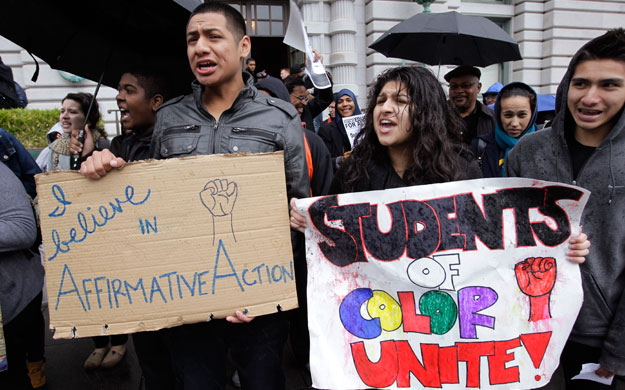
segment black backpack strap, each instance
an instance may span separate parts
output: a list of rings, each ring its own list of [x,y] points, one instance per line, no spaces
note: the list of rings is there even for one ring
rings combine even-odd
[[[477,151],[477,161],[479,166],[481,167],[483,162],[483,155],[485,151],[487,144],[485,140],[481,138],[478,138]]]

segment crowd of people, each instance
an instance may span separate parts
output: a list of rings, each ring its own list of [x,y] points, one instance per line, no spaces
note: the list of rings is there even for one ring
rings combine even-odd
[[[224,389],[228,353],[232,357],[242,389],[285,389],[282,355],[288,334],[298,362],[307,365],[309,349],[306,309],[306,259],[303,232],[307,220],[294,210],[295,198],[492,177],[523,177],[575,184],[593,191],[581,220],[585,232],[569,240],[568,260],[581,264],[584,305],[561,357],[561,365],[546,389],[610,388],[595,382],[570,381],[584,363],[598,363],[600,377],[625,376],[625,250],[620,222],[625,214],[625,31],[618,28],[590,41],[575,54],[558,89],[556,115],[549,127],[541,130],[537,122],[537,92],[524,82],[494,85],[478,100],[482,87],[478,67],[458,66],[443,77],[449,84],[448,97],[438,79],[427,68],[409,66],[391,68],[378,75],[369,92],[365,109],[365,124],[357,136],[358,143],[349,139],[342,119],[361,114],[356,94],[347,88],[333,94],[332,88],[316,89],[302,72],[302,65],[281,69],[280,78],[257,72],[256,61],[250,57],[251,43],[242,17],[233,7],[216,2],[203,3],[191,13],[186,31],[188,61],[195,76],[192,93],[186,96],[172,97],[166,72],[150,67],[129,69],[120,78],[116,99],[124,132],[109,141],[99,127],[99,107],[89,93],[69,94],[62,101],[59,122],[46,136],[49,146],[42,153],[38,166],[14,136],[0,128],[0,301],[9,363],[8,371],[0,372],[0,389],[39,388],[46,384],[43,357],[43,317],[41,316],[43,269],[39,257],[40,238],[31,201],[37,197],[33,176],[43,170],[72,169],[72,158],[86,179],[98,180],[130,162],[152,158],[165,159],[199,154],[284,151],[287,194],[291,204],[291,226],[299,309],[250,318],[242,308],[226,319],[132,334],[146,389]],[[125,356],[127,336],[94,337],[94,351],[86,358],[85,369],[114,367]],[[228,141],[233,128],[246,129],[262,126],[267,138],[242,143],[246,150],[230,150]],[[176,148],[174,144],[198,137],[198,133],[185,133],[182,128],[199,128],[199,139],[191,149]],[[329,107],[329,118],[323,120],[322,113]],[[174,128],[177,137],[167,137]]]

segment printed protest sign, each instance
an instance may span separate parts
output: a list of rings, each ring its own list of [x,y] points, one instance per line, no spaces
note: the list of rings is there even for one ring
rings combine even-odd
[[[344,126],[346,131],[352,148],[356,145],[356,137],[365,124],[365,118],[366,114],[359,114],[361,115],[356,115],[348,117],[342,118]]]
[[[283,153],[244,155],[217,155],[134,163],[97,181],[86,180],[76,171],[37,175],[37,181],[44,248],[51,328],[56,328],[55,337],[80,337],[150,330],[225,317],[245,308],[251,317],[297,307],[290,237]]]
[[[306,55],[306,62],[305,66],[306,72],[315,88],[323,89],[333,86],[326,73],[325,67],[320,60],[314,61],[314,53],[304,24],[304,20],[295,1],[290,0],[290,12],[287,30],[283,39],[283,43],[305,53]]]
[[[579,233],[579,221],[589,193],[577,187],[525,179],[486,179],[304,199],[297,201],[297,209],[308,218],[307,239],[309,327],[311,336],[311,369],[314,387],[326,389],[399,388],[425,388],[461,389],[470,388],[524,389],[541,387],[549,381],[581,305],[582,295],[579,267],[565,259],[569,237]]]

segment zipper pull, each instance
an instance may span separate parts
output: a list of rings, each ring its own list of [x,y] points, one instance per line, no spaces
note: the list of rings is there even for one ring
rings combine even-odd
[[[231,130],[235,133],[238,133],[246,131],[246,129],[238,127],[235,127]]]

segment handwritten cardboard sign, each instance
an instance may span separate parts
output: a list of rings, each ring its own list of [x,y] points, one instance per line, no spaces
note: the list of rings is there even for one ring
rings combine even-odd
[[[351,144],[352,148],[357,144],[356,137],[360,131],[365,125],[365,120],[366,114],[359,114],[361,115],[356,115],[348,117],[342,118],[343,124]]]
[[[546,385],[557,366],[559,357],[581,306],[582,294],[579,267],[565,259],[569,237],[579,233],[579,221],[589,193],[578,187],[524,179],[486,179],[298,200],[297,207],[310,220],[307,231],[308,291],[308,308],[311,339],[311,368],[314,387],[326,389],[391,388],[424,388],[463,389],[467,388],[528,389]]]
[[[45,252],[45,263],[51,327],[56,329],[55,337],[80,337],[150,330],[225,317],[245,308],[250,316],[256,316],[297,307],[290,237],[283,155],[278,153],[252,155],[217,155],[134,163],[97,181],[86,180],[78,173],[68,171],[38,175],[36,179]]]

